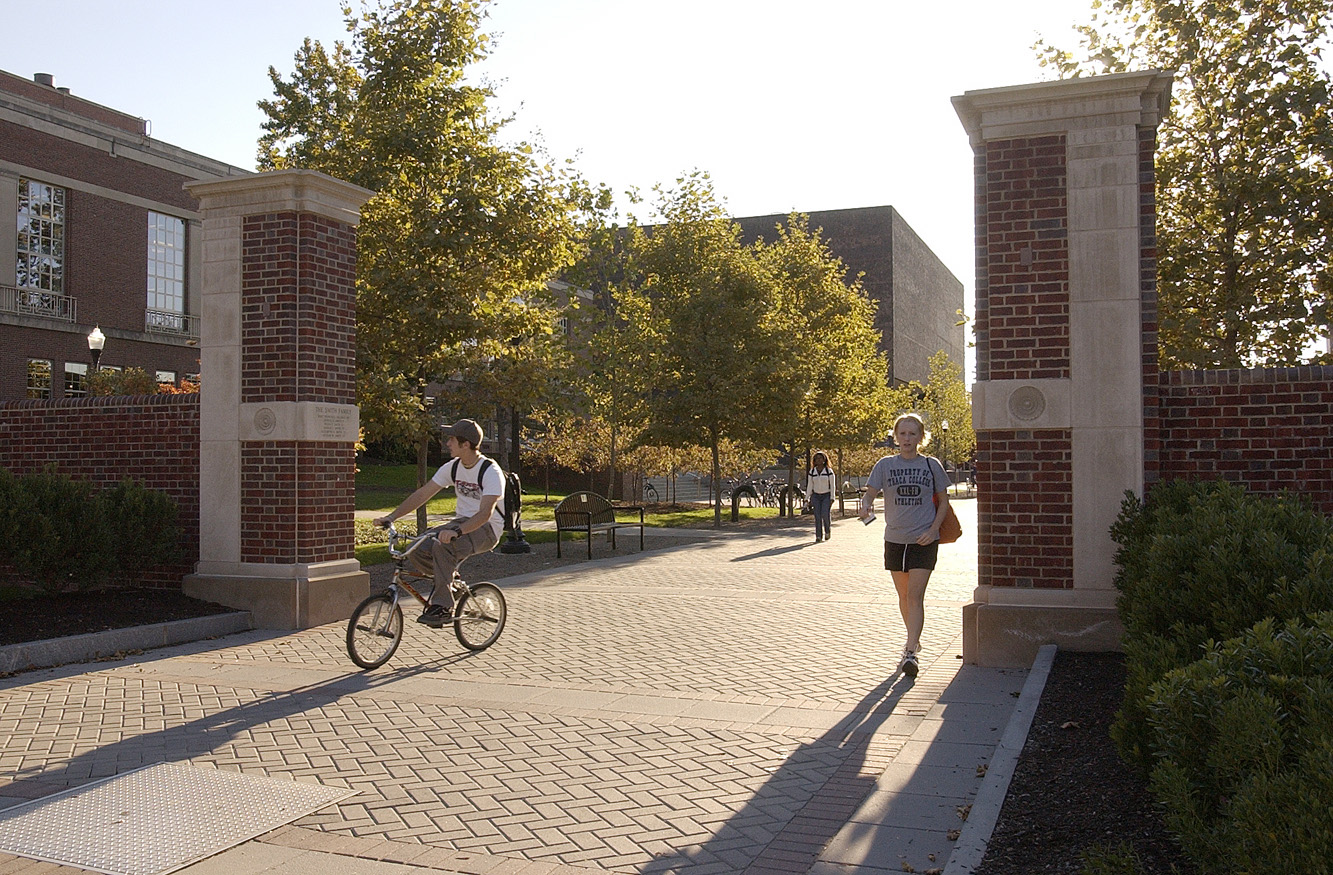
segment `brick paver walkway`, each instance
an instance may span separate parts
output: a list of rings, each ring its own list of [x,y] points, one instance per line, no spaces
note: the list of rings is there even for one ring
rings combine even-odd
[[[817,546],[807,531],[724,538],[686,548],[570,567],[502,582],[511,615],[502,639],[488,651],[470,655],[451,636],[409,622],[405,641],[389,664],[375,672],[357,672],[344,655],[342,623],[289,634],[255,633],[145,655],[134,661],[28,673],[0,682],[0,798],[31,799],[159,761],[174,761],[354,788],[359,794],[186,871],[194,873],[296,870],[309,852],[458,872],[817,872],[930,870],[948,859],[948,825],[961,825],[956,807],[976,790],[1024,673],[998,673],[999,687],[950,706],[950,691],[959,689],[959,610],[975,582],[973,541],[951,546],[930,590],[923,673],[914,684],[893,675],[902,631],[891,583],[878,562],[880,529],[837,521],[833,540]],[[928,796],[930,824],[887,824],[870,808]],[[0,873],[27,862],[0,854]]]

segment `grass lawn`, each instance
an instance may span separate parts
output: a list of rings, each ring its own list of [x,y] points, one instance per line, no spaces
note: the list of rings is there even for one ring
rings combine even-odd
[[[356,475],[356,509],[389,512],[416,488],[416,465],[363,465]],[[688,504],[656,504],[645,506],[645,524],[650,527],[669,528],[712,528],[714,519],[712,506]],[[548,500],[544,489],[538,492],[523,495],[522,517],[525,522],[554,520],[554,506],[567,495],[553,492]],[[363,544],[356,547],[356,557],[363,566],[390,561],[386,544]],[[427,504],[427,513],[432,516],[451,516],[455,511],[456,502],[452,490],[445,490]],[[755,508],[742,507],[739,512],[742,520],[777,517],[777,508]],[[525,536],[530,543],[546,543],[555,541],[554,531],[525,530]],[[730,507],[723,507],[722,518],[724,527],[730,523]]]

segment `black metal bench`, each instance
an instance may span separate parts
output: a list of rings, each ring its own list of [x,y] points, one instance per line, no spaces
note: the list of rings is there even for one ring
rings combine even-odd
[[[557,557],[561,556],[561,539],[564,532],[582,532],[588,535],[588,558],[592,559],[592,537],[595,532],[605,531],[610,533],[611,545],[615,548],[615,534],[617,529],[638,527],[640,534],[640,550],[644,549],[644,529],[645,525],[644,508],[640,506],[614,506],[605,498],[595,493],[585,491],[571,494],[557,504],[554,511],[557,535]],[[636,522],[617,520],[616,513],[637,511],[640,519]]]

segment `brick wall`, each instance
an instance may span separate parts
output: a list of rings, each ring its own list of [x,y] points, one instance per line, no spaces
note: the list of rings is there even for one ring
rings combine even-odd
[[[1066,144],[1063,135],[989,142],[976,150],[974,175],[977,240],[977,292],[976,325],[978,380],[1068,378],[1070,365],[1068,224],[1066,186]],[[979,499],[979,583],[1022,588],[1069,588],[1073,578],[1072,483],[1072,437],[1068,430],[990,430],[978,432]]]
[[[353,404],[355,397],[355,228],[312,214],[281,213],[246,217],[243,228],[242,293],[242,335],[245,352],[242,364],[242,397],[245,402],[314,400]]]
[[[1145,482],[1150,483],[1158,479],[1161,454],[1161,425],[1157,387],[1158,375],[1157,270],[1155,180],[1156,130],[1140,130],[1138,144],[1140,261],[1139,268],[1141,331],[1141,372],[1143,376],[1141,391],[1142,400],[1144,467]]]
[[[980,467],[981,487],[978,492],[978,575],[980,584],[1024,588],[1070,588],[1073,582],[1072,490],[1072,441],[1066,430],[1020,431],[992,430],[979,433],[979,441],[985,445],[985,464]]]
[[[1069,265],[1067,239],[1066,144],[1063,135],[988,142],[985,147],[985,251],[987,255],[986,308],[977,312],[976,330],[988,369],[979,379],[1038,379],[1069,377]],[[980,347],[977,360],[984,360]]]
[[[355,511],[354,448],[348,443],[271,441],[243,443],[241,451],[241,498],[242,562],[289,564],[342,560],[354,554],[353,529],[345,523]]]
[[[1239,483],[1256,493],[1274,493],[1285,489],[1308,495],[1324,513],[1333,514],[1333,366],[1264,369],[1164,372],[1160,376],[1161,449],[1159,466],[1161,479],[1226,480]]]
[[[45,134],[11,122],[0,120],[0,141],[5,144],[5,160],[21,166],[39,168],[46,172],[92,183],[119,192],[124,192],[189,211],[197,209],[197,202],[182,188],[189,177],[148,164],[115,156],[104,149]],[[33,173],[37,178],[41,180],[41,173]]]
[[[182,576],[191,572],[198,557],[199,531],[199,398],[197,394],[36,401],[0,402],[0,466],[15,474],[33,473],[53,464],[61,473],[105,487],[129,477],[170,496],[178,504],[186,558],[180,567],[160,569],[151,573],[145,585],[178,588]]]

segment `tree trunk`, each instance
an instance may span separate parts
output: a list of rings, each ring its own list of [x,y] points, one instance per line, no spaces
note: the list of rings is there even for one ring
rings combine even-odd
[[[521,419],[517,405],[511,409],[511,446],[507,466],[509,471],[520,475],[521,457]]]
[[[714,523],[715,528],[721,528],[721,503],[720,494],[721,488],[720,465],[720,453],[717,439],[713,437],[711,441],[712,461],[712,491],[715,518]]]
[[[424,485],[427,479],[427,467],[429,438],[421,438],[417,444],[417,487]],[[416,511],[417,530],[419,535],[427,530],[427,511],[426,504],[422,504]]]

